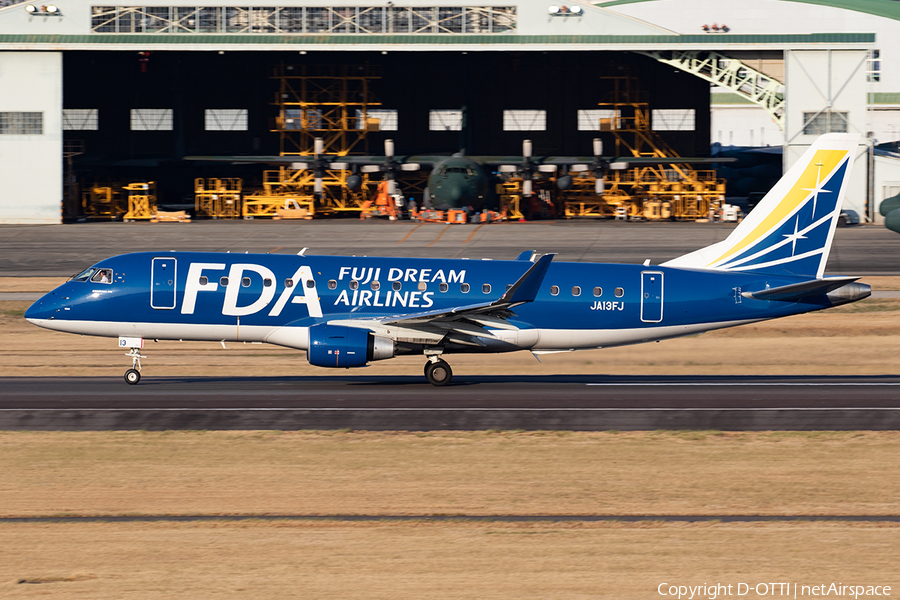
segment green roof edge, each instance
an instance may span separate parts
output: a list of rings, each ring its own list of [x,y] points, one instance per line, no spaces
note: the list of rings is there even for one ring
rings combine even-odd
[[[817,5],[854,11],[895,20],[900,20],[900,3],[895,0],[782,0],[782,1]],[[609,2],[595,2],[595,5],[604,8],[608,8],[621,5],[658,1],[660,0],[613,0]]]

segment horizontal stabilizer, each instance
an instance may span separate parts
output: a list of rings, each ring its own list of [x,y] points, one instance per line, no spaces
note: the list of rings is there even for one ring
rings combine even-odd
[[[818,279],[752,292],[742,292],[743,297],[761,300],[782,301],[797,301],[809,297],[825,295],[834,290],[855,281],[861,277],[830,277],[828,278]]]

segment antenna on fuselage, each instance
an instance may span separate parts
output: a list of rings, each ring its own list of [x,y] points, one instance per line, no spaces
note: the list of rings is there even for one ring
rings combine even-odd
[[[304,256],[306,251],[308,250],[308,247],[304,247],[296,254],[299,256]]]

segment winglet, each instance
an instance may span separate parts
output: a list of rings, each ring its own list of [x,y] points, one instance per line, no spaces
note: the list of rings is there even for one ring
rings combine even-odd
[[[545,254],[538,259],[498,300],[492,303],[493,306],[502,305],[510,305],[530,302],[534,301],[555,254]]]

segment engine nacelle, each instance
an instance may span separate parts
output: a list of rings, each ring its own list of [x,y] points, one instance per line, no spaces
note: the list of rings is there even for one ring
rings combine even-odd
[[[376,335],[365,329],[336,325],[319,324],[309,328],[309,347],[307,355],[310,364],[321,367],[342,368],[361,367],[372,361],[392,358],[394,354],[394,343],[392,339]]]

